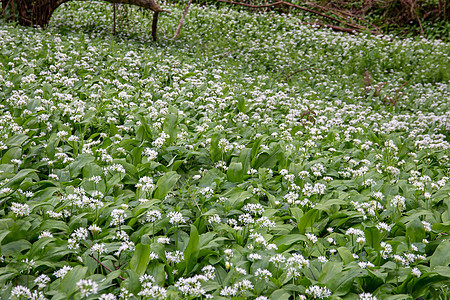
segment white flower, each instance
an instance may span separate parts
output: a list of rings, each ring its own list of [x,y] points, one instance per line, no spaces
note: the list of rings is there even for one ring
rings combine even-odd
[[[11,210],[16,216],[17,217],[22,216],[20,217],[27,216],[30,214],[30,208],[28,204],[24,204],[13,202],[12,205]]]
[[[99,233],[103,230],[98,226],[99,225],[93,224],[89,226],[88,229],[89,230],[94,233]]]
[[[115,295],[111,293],[107,293],[109,294],[103,294],[97,299],[102,300],[115,300],[117,299]]]
[[[152,192],[155,187],[155,185],[152,178],[147,176],[145,176],[141,178],[140,177],[139,181],[135,186],[136,188],[141,189],[145,192]]]
[[[148,156],[148,160],[153,160],[157,158],[158,154],[158,152],[153,150],[152,149],[147,147],[147,148],[144,149],[144,153],[143,153],[147,158]]]
[[[124,210],[122,209],[114,209],[111,213],[111,219],[110,226],[115,226],[123,224],[125,221],[126,214]]]
[[[402,210],[406,208],[405,203],[405,197],[398,195],[391,200],[391,206],[399,209]]]
[[[359,295],[359,300],[377,300],[377,298],[371,294],[369,293],[362,293],[360,294]]]
[[[104,243],[99,244],[95,243],[97,244],[92,245],[91,250],[91,254],[98,253],[100,255],[108,252],[108,251]]]
[[[64,277],[69,271],[73,269],[72,267],[68,266],[62,266],[64,267],[54,272],[53,275],[58,278],[64,278]]]
[[[254,275],[260,279],[262,279],[266,281],[270,278],[272,277],[272,273],[269,270],[265,269],[258,268]]]
[[[38,238],[39,239],[43,238],[44,237],[54,238],[53,237],[53,236],[51,232],[47,230],[46,230],[42,232],[41,232]]]
[[[332,294],[330,290],[325,287],[320,287],[316,285],[315,285],[307,288],[305,292],[307,294],[313,296],[314,299],[318,298],[321,299],[329,297]]]
[[[167,237],[159,237],[157,240],[158,243],[163,244],[168,244],[170,243],[170,239]]]
[[[37,284],[39,289],[41,289],[45,288],[50,281],[50,277],[45,274],[41,274],[41,275],[37,277],[34,281],[35,284]]]
[[[318,261],[322,263],[325,263],[329,260],[324,256],[319,256],[318,259]]]
[[[176,264],[179,263],[184,260],[184,256],[183,252],[177,250],[174,252],[168,252],[166,251],[165,253],[167,261],[170,263],[172,262]]]
[[[32,295],[31,291],[27,287],[19,285],[15,287],[14,287],[11,292],[11,299],[22,299],[23,297],[27,299],[31,299]]]
[[[421,275],[421,271],[417,268],[416,267],[412,269],[412,274],[413,276],[420,277]]]
[[[80,289],[81,295],[83,297],[87,297],[92,294],[96,294],[98,291],[98,284],[92,280],[90,279],[86,280],[84,279],[80,279],[76,284],[79,289]]]
[[[156,222],[156,221],[161,219],[161,212],[157,210],[151,210],[147,212],[146,217],[146,221],[149,222]]]
[[[169,223],[174,224],[184,223],[186,221],[183,218],[182,214],[179,212],[169,212],[168,215],[169,219]]]

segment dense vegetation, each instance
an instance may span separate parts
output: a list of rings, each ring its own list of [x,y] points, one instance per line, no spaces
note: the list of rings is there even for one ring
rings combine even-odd
[[[277,14],[256,14],[222,8],[192,6],[178,41],[170,41],[183,11],[171,6],[172,14],[160,15],[160,42],[151,42],[151,19],[137,9],[129,8],[132,17],[119,24],[116,37],[110,35],[111,6],[103,3],[71,3],[59,7],[48,29],[35,29],[0,23],[0,199],[1,299],[206,299],[417,299],[449,299],[450,163],[450,44],[439,40],[401,39],[394,36],[347,35],[300,24],[297,18]]]

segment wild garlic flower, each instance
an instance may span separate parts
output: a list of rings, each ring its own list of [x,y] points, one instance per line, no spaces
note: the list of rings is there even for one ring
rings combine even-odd
[[[151,210],[147,212],[146,217],[146,222],[152,222],[150,223],[156,222],[156,221],[161,219],[162,217],[161,212],[157,210]]]
[[[315,285],[308,287],[305,292],[307,294],[311,296],[315,299],[321,299],[328,298],[332,293],[329,289],[325,287],[322,287]]]
[[[63,266],[62,268],[54,272],[53,275],[58,278],[64,278],[64,277],[69,271],[73,269],[72,267],[68,266]]]
[[[23,204],[15,202],[13,202],[11,208],[11,210],[16,216],[17,217],[29,216],[30,212],[30,208],[28,204]]]
[[[76,284],[79,289],[80,289],[81,295],[83,297],[87,297],[91,295],[92,294],[96,294],[98,291],[98,284],[94,281],[91,279],[86,280],[84,279],[80,279]]]
[[[183,223],[186,221],[183,218],[182,214],[179,212],[170,212],[168,213],[169,223],[170,223],[174,225],[177,224]]]

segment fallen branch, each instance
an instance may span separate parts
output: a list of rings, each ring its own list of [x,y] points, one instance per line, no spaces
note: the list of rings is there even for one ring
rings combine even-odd
[[[182,24],[189,8],[193,0],[189,0],[181,18],[179,24],[177,28],[174,36],[173,39],[176,39],[178,36],[182,26]]]
[[[257,9],[283,5],[291,7],[321,16],[328,19],[342,24],[346,26],[352,28],[347,28],[333,25],[329,25],[329,27],[335,30],[339,31],[343,31],[351,33],[353,30],[362,31],[367,31],[373,34],[380,34],[379,30],[375,31],[371,30],[368,28],[357,24],[347,18],[342,15],[344,14],[338,15],[342,12],[336,12],[331,9],[328,9],[321,6],[315,6],[326,11],[332,13],[337,16],[344,18],[344,21],[312,9],[297,5],[283,0],[277,1],[273,3],[268,4],[256,5],[246,3],[238,2],[231,0],[216,0],[217,2],[221,2],[231,4]],[[312,5],[309,1],[305,4]],[[371,25],[369,22],[365,21],[367,23]]]
[[[113,271],[107,267],[101,262],[96,258],[95,257],[93,254],[89,254],[89,258],[90,257],[93,259],[100,265],[108,271],[111,272]],[[126,279],[121,276],[118,276],[119,279],[124,280]]]

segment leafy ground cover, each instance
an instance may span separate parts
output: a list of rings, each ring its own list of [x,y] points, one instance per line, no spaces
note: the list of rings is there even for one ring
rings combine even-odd
[[[26,28],[0,23],[0,99],[1,103],[0,228],[1,254],[0,271],[1,299],[15,299],[231,299],[448,299],[450,249],[449,118],[450,44],[438,40],[400,39],[390,36],[349,35],[300,25],[297,19],[282,15],[262,15],[217,8],[192,6],[178,41],[170,41],[182,11],[171,6],[172,14],[160,16],[160,42],[151,43],[149,18],[136,9],[114,38],[110,36],[111,8],[104,4],[71,3],[59,8],[48,30]]]

